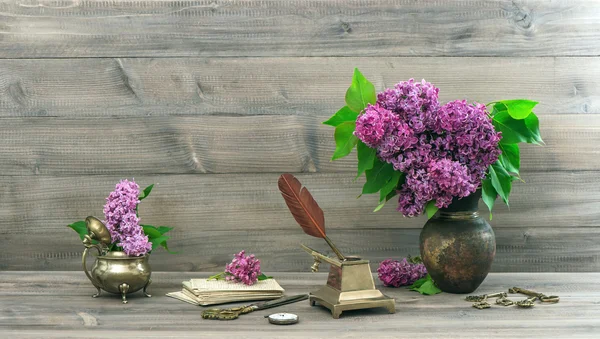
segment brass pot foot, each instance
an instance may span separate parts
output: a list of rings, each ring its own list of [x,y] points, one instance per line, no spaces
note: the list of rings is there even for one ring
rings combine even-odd
[[[126,295],[129,290],[129,286],[130,287],[127,283],[124,283],[119,286],[119,291],[121,292],[122,296],[122,300],[123,304],[127,304],[128,302],[126,298]]]
[[[151,294],[147,293],[147,289],[150,285],[152,282],[152,281],[150,278],[147,283],[144,287],[143,290],[143,294],[147,297],[151,297]]]
[[[101,289],[99,287],[95,286],[97,289],[97,293],[91,296],[94,298],[96,298],[100,296],[101,294]]]

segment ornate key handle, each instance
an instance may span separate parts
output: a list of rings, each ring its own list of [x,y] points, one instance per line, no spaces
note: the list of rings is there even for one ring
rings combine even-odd
[[[82,256],[82,264],[83,270],[88,278],[97,289],[98,291],[93,297],[97,297],[100,295],[102,286],[96,279],[92,277],[88,270],[86,261],[89,250],[93,248],[97,250],[98,256],[106,254],[108,248],[107,246],[111,243],[111,239],[109,231],[103,223],[95,217],[90,216],[85,219],[89,234],[84,235],[83,243],[86,248],[85,249]]]

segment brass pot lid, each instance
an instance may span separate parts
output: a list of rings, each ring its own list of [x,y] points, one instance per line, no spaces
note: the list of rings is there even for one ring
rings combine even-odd
[[[104,224],[98,219],[92,216],[86,217],[86,225],[89,232],[91,234],[91,238],[96,240],[103,244],[107,245],[111,244],[111,238],[110,233]]]

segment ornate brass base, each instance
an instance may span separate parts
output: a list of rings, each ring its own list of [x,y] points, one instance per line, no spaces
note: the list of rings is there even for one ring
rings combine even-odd
[[[329,286],[325,286],[319,290],[309,294],[309,301],[312,307],[318,304],[327,308],[331,311],[333,318],[338,319],[343,311],[352,310],[374,308],[382,307],[387,309],[389,313],[395,313],[395,299],[386,296],[377,289],[367,290],[343,292],[337,290]]]

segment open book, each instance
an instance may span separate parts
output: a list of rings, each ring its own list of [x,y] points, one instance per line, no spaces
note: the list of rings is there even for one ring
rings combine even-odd
[[[221,280],[193,279],[183,282],[183,287],[181,291],[167,293],[167,296],[192,304],[203,306],[234,302],[275,299],[283,296],[285,290],[273,279],[269,279],[258,281],[252,285],[247,285],[239,283]]]

